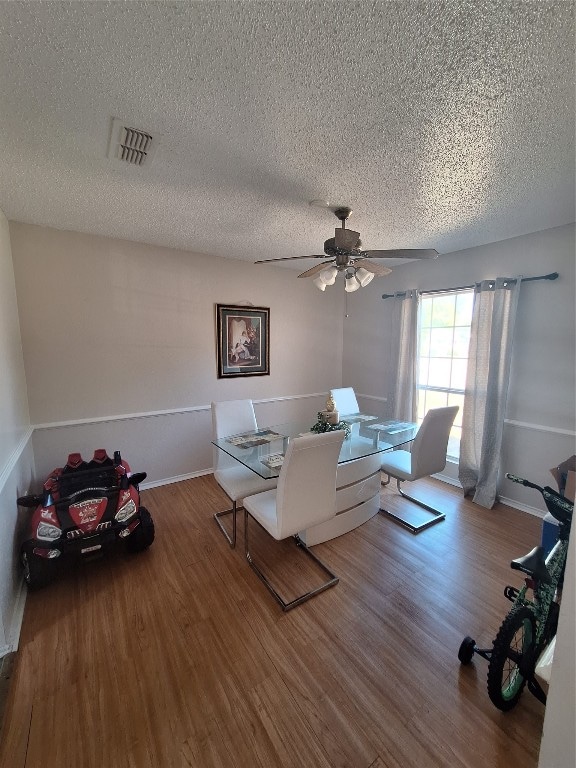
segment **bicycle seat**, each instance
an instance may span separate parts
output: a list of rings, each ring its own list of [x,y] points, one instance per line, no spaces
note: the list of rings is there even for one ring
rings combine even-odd
[[[547,584],[552,583],[552,579],[545,563],[544,549],[540,546],[536,546],[533,550],[523,557],[517,558],[511,561],[511,568],[525,573],[537,581]]]

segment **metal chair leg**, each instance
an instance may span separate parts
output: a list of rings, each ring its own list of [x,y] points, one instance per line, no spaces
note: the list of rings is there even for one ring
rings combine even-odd
[[[214,518],[220,529],[226,538],[231,548],[234,548],[236,543],[237,523],[237,502],[233,500],[233,505],[231,509],[215,513],[214,514]],[[219,518],[232,514],[232,536],[230,536]]]
[[[328,581],[316,588],[307,592],[300,596],[290,601],[285,601],[266,576],[260,569],[253,560],[249,550],[248,523],[249,513],[244,509],[244,520],[245,554],[250,566],[281,606],[283,611],[287,611],[299,605],[320,593],[335,585],[339,582],[339,578],[332,572],[327,567],[304,543],[297,534],[293,537],[297,546],[303,550],[329,577]]]
[[[446,515],[441,511],[410,495],[404,492],[401,487],[401,480],[397,478],[397,489],[400,495],[418,505],[434,515],[434,517],[421,523],[417,524],[412,523],[396,513],[383,508],[379,508],[379,512],[387,515],[402,525],[415,534],[445,519]],[[391,478],[388,475],[388,481],[384,485],[388,484]]]

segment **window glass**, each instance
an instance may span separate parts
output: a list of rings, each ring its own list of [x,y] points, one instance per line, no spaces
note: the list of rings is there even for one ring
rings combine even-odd
[[[427,392],[426,402],[427,410],[434,408],[444,407],[448,404],[447,401],[447,393],[445,392],[432,390]]]
[[[418,369],[418,386],[424,386],[428,384],[428,375],[429,361],[429,357],[420,358]]]
[[[464,395],[451,393],[452,394],[448,394],[447,406],[453,406],[455,405],[459,407],[454,423],[455,426],[462,426],[462,420],[464,404]]]
[[[453,359],[452,364],[450,384],[450,388],[464,390],[466,385],[467,360],[459,359]]]
[[[458,293],[456,299],[456,310],[455,325],[459,325],[470,326],[471,322],[474,296],[472,290]]]
[[[420,356],[429,356],[430,352],[430,338],[431,332],[430,328],[421,328],[420,335],[420,348],[419,350]]]
[[[419,388],[418,391],[418,414],[426,412],[425,406],[426,390]]]
[[[419,309],[419,326],[418,409],[418,422],[422,421],[427,411],[431,409],[448,405],[458,405],[459,409],[450,436],[447,456],[458,458],[460,441],[470,334],[474,295],[472,290],[451,293],[427,294],[421,297]]]
[[[455,294],[440,294],[432,298],[432,312],[431,327],[452,327],[454,323],[456,300]]]
[[[458,326],[454,328],[452,353],[453,357],[457,358],[468,359],[468,352],[470,337],[470,326]]]
[[[427,301],[425,302],[421,302],[420,307],[420,323],[421,327],[431,327],[432,307],[432,301]]]
[[[430,357],[452,357],[454,329],[451,327],[449,328],[433,328],[430,332]],[[421,354],[425,354],[423,351]]]
[[[428,385],[435,387],[449,388],[450,386],[452,360],[449,358],[430,358],[429,364]]]

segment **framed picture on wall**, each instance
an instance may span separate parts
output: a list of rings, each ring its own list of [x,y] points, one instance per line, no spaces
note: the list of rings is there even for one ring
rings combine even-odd
[[[226,378],[261,375],[269,375],[269,308],[239,306],[216,304],[216,311],[218,364],[218,378]]]

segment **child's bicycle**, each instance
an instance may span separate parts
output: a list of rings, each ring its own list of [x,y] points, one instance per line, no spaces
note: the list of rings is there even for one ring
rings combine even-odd
[[[545,559],[543,547],[538,546],[525,556],[512,560],[510,568],[526,573],[525,585],[519,590],[511,586],[505,586],[504,594],[513,604],[498,632],[491,649],[478,648],[474,639],[468,636],[463,639],[458,654],[461,664],[468,664],[476,653],[489,661],[487,683],[489,697],[495,706],[505,712],[515,706],[526,684],[531,693],[542,703],[546,704],[546,695],[535,676],[536,664],[542,652],[555,635],[557,629],[560,595],[566,560],[574,503],[549,487],[543,488],[524,479],[508,474],[508,479],[539,491],[542,495],[549,511],[558,522],[558,541]],[[532,597],[527,593],[532,590]]]

